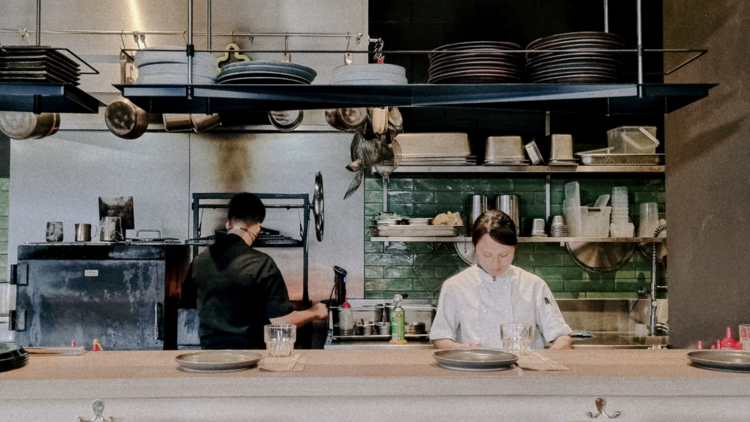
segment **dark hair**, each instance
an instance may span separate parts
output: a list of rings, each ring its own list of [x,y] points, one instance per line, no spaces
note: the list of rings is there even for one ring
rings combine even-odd
[[[251,224],[258,223],[262,223],[265,218],[266,212],[265,206],[257,196],[249,193],[241,193],[234,196],[229,203],[228,220],[231,221],[242,221]]]
[[[501,211],[497,210],[488,210],[482,214],[475,220],[472,231],[472,242],[475,247],[484,235],[489,234],[491,238],[501,244],[509,246],[515,246],[518,242],[515,225],[512,219],[508,215]]]

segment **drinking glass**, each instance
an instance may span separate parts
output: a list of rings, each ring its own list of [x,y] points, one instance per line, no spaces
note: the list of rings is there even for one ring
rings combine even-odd
[[[739,326],[740,340],[742,343],[743,351],[750,351],[750,324],[743,324]]]
[[[296,340],[296,326],[287,324],[279,325],[270,324],[264,326],[264,338],[266,345],[268,357],[287,357],[292,355],[294,348],[294,344]]]
[[[521,356],[530,353],[530,348],[532,327],[530,325],[522,324],[501,324],[501,336],[503,347],[503,351]]]

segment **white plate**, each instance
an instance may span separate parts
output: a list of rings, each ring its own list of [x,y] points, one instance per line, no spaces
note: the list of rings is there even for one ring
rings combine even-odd
[[[256,365],[261,360],[262,355],[256,352],[228,350],[219,350],[217,351],[207,351],[182,354],[175,357],[175,362],[181,367],[187,371],[216,372],[235,371],[244,370]]]

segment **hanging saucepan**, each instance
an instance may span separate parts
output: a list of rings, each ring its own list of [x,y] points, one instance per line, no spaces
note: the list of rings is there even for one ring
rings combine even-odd
[[[123,139],[135,139],[140,137],[146,132],[149,122],[149,117],[147,112],[134,104],[130,100],[123,98],[119,98],[107,106],[105,113],[105,122],[111,133]]]
[[[163,114],[163,122],[166,132],[184,132],[193,131],[193,125],[192,120],[190,114]]]
[[[325,112],[326,121],[333,127],[339,130],[353,133],[364,122],[367,117],[367,108],[343,108],[341,109],[327,109]]]
[[[41,138],[53,135],[59,129],[60,121],[60,115],[57,113],[44,113],[36,115],[30,112],[0,112],[0,130],[10,138],[19,140],[33,138]]]
[[[193,131],[197,133],[201,133],[211,129],[217,126],[221,123],[221,119],[219,114],[214,114],[210,115],[204,114],[191,114],[190,117],[191,122]]]
[[[270,123],[279,130],[283,132],[290,132],[300,126],[304,118],[304,114],[302,110],[290,110],[286,111],[272,111],[268,112],[268,115]]]

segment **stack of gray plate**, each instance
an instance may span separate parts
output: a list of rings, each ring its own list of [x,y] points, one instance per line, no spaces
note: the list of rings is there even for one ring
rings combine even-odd
[[[526,60],[526,72],[531,82],[548,83],[597,83],[616,82],[619,78],[621,64],[620,53],[616,51],[610,51],[624,48],[624,39],[616,34],[600,32],[577,32],[554,35],[536,40],[527,46],[527,50],[561,50],[560,52],[554,51],[548,51],[536,53],[527,53]]]
[[[317,75],[316,71],[309,67],[298,64],[278,61],[243,61],[226,65],[222,67],[218,80],[220,84],[311,84]]]
[[[77,85],[80,78],[80,72],[79,65],[74,61],[58,51],[48,47],[14,46],[3,46],[0,50],[0,82],[49,83],[57,84],[62,83]]]
[[[347,65],[338,67],[333,69],[331,77],[331,85],[389,85],[408,84],[405,68],[400,66],[388,64],[365,64],[361,65]]]
[[[134,64],[138,71],[137,84],[187,84],[187,58],[184,47],[159,46],[136,51]],[[217,58],[210,53],[195,53],[193,64],[192,83],[196,85],[209,84],[215,84],[218,73]],[[152,51],[154,50],[174,50],[172,51]]]
[[[469,84],[521,82],[523,75],[523,55],[512,51],[520,50],[521,46],[515,43],[495,41],[475,41],[444,45],[434,50],[429,55],[430,65],[428,82],[432,84]]]
[[[2,343],[0,349],[0,372],[4,372],[9,371],[23,367],[28,364],[28,354],[23,347],[18,347],[12,344]]]

